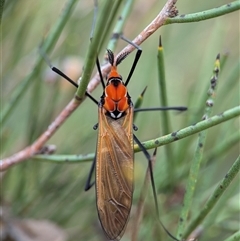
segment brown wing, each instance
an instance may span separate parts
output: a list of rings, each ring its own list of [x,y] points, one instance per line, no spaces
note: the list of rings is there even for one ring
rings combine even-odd
[[[105,115],[105,110],[99,107],[99,130],[97,147],[96,166],[96,184],[97,206],[98,213],[101,224],[107,236],[111,240],[119,240],[122,236],[128,220],[132,203],[133,185],[133,140],[132,127],[133,107],[129,108],[125,116],[117,120],[115,120],[110,117]]]

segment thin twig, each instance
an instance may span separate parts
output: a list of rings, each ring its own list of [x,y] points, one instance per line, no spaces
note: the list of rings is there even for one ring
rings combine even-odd
[[[232,12],[234,12],[240,9],[240,1],[238,0],[230,3],[228,3],[219,7],[215,7],[215,8],[200,12],[189,14],[182,14],[176,17],[172,18],[168,18],[164,25],[166,25],[176,23],[183,23],[196,22],[203,21],[209,19],[214,18],[228,14]]]

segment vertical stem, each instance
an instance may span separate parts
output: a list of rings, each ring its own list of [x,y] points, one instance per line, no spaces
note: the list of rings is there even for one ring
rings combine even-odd
[[[97,20],[96,28],[94,31],[93,37],[91,41],[87,52],[86,59],[84,65],[85,66],[82,77],[81,78],[81,83],[80,83],[76,93],[77,97],[81,100],[85,97],[85,92],[93,70],[96,60],[96,59],[101,43],[106,27],[106,22],[108,21],[109,13],[111,13],[111,10],[113,6],[114,1],[112,0],[106,0],[102,9],[99,17]]]
[[[167,95],[166,79],[165,74],[164,53],[161,39],[161,35],[159,38],[158,56],[158,81],[159,85],[160,105],[163,106],[168,106]],[[174,180],[174,158],[173,151],[170,145],[166,145],[165,147],[167,159],[167,171],[169,178],[170,182],[169,182],[171,186],[175,183]],[[171,132],[170,124],[170,120],[168,112],[167,111],[163,113],[161,113],[161,121],[162,125],[161,126],[162,130],[162,135],[165,135]]]
[[[208,131],[203,131],[199,133],[199,135],[198,142],[193,160],[190,169],[186,191],[184,198],[183,205],[179,221],[177,235],[178,238],[181,239],[183,238],[183,232],[185,227],[192,202],[193,197],[196,186],[198,175],[199,170],[203,155],[203,150],[205,143],[207,132]],[[220,70],[220,55],[218,55],[215,62],[214,73],[214,74],[210,81],[210,87],[208,91],[208,97],[206,101],[205,113],[202,119],[204,120],[208,119],[211,114],[213,105],[213,99],[215,95],[216,87],[217,86],[218,74]]]
[[[217,202],[224,192],[228,187],[235,177],[239,172],[240,168],[240,156],[238,156],[238,157],[228,172],[218,185],[208,200],[205,204],[203,208],[196,218],[192,221],[190,225],[184,233],[183,237],[187,237],[202,221],[213,208],[216,204]]]

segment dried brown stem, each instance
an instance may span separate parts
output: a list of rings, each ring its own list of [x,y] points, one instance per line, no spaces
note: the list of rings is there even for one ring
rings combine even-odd
[[[39,152],[44,145],[56,131],[64,122],[74,111],[82,102],[84,100],[78,100],[74,98],[64,109],[56,119],[50,124],[48,128],[33,144],[29,146],[17,153],[0,161],[0,171],[3,171],[14,165],[30,158],[34,155]],[[164,7],[153,21],[132,41],[139,46],[142,43],[159,28],[163,25],[167,18],[172,17],[172,10],[177,0],[168,0]],[[96,74],[89,83],[88,88],[88,92],[92,92],[96,88],[100,81],[99,74]],[[110,65],[108,64],[103,66],[101,70],[104,78],[110,72]],[[135,48],[131,45],[127,45],[118,55],[118,56],[124,52],[132,52]]]

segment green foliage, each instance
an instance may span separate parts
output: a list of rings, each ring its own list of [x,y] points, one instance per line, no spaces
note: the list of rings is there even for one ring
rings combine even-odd
[[[17,1],[5,1],[2,17],[1,49],[2,53],[1,110],[1,159],[12,155],[34,142],[47,128],[60,112],[74,96],[76,89],[52,72],[39,54],[39,46],[43,46],[53,64],[73,79],[77,81],[81,75],[89,48],[94,6],[92,1],[69,1],[63,0],[41,1],[19,0]],[[151,112],[139,113],[135,123],[138,128],[136,134],[141,141],[147,141],[184,128],[201,121],[204,113],[215,57],[220,53],[220,72],[218,78],[218,86],[211,112],[211,117],[239,105],[239,11],[199,22],[166,25],[150,37],[141,45],[143,53],[132,79],[128,86],[129,92],[134,102],[147,85],[142,107],[157,107],[160,103],[157,60],[159,35],[161,34],[164,51],[164,65],[167,102],[169,106],[188,106],[188,111],[183,113],[169,112],[167,117],[168,125],[162,126],[166,119],[165,113]],[[82,240],[93,241],[106,240],[101,230],[95,206],[95,191],[84,192],[84,187],[96,147],[97,132],[91,128],[97,123],[97,106],[87,98],[80,107],[64,124],[46,144],[54,144],[57,148],[56,154],[46,163],[37,158],[14,166],[2,174],[1,201],[4,208],[8,208],[12,216],[18,218],[48,219],[57,224],[67,231],[69,240]],[[185,230],[189,227],[203,209],[206,201],[216,192],[215,188],[220,183],[239,155],[239,118],[232,118],[227,121],[204,131],[207,135],[201,155],[201,164],[198,170],[192,198],[189,203]],[[159,148],[154,171],[162,221],[172,234],[176,236],[186,187],[189,183],[188,175],[192,161],[196,159],[198,137],[196,134]],[[114,0],[111,7],[116,13],[102,31],[96,30],[101,39],[94,42],[101,62],[108,45],[117,53],[126,45],[124,41],[119,40],[116,45],[109,40],[114,28],[119,30],[117,19],[121,12],[126,23],[122,30],[128,39],[133,39],[147,26],[163,7],[163,1],[136,1],[131,9],[130,1],[120,1],[119,7]],[[225,240],[239,229],[239,204],[238,181],[236,177],[218,200],[213,201],[213,207],[201,224],[202,236],[199,240],[206,241]],[[156,223],[154,205],[150,187],[147,195],[137,240],[162,240],[171,240]],[[143,154],[138,152],[135,156],[135,188],[132,215],[122,240],[130,240],[136,208],[147,165]],[[210,9],[214,12],[214,8],[229,3],[223,0],[197,1],[184,0],[176,2],[179,14],[195,13]],[[134,57],[135,52],[127,57],[119,67],[120,74],[126,79]],[[85,162],[66,162],[56,163],[59,154],[62,159],[70,159],[71,155],[86,155]],[[91,94],[98,100],[102,92],[101,85]],[[99,1],[98,18],[107,1]],[[126,11],[123,4],[129,4]],[[91,74],[91,65],[89,72],[89,79]]]

